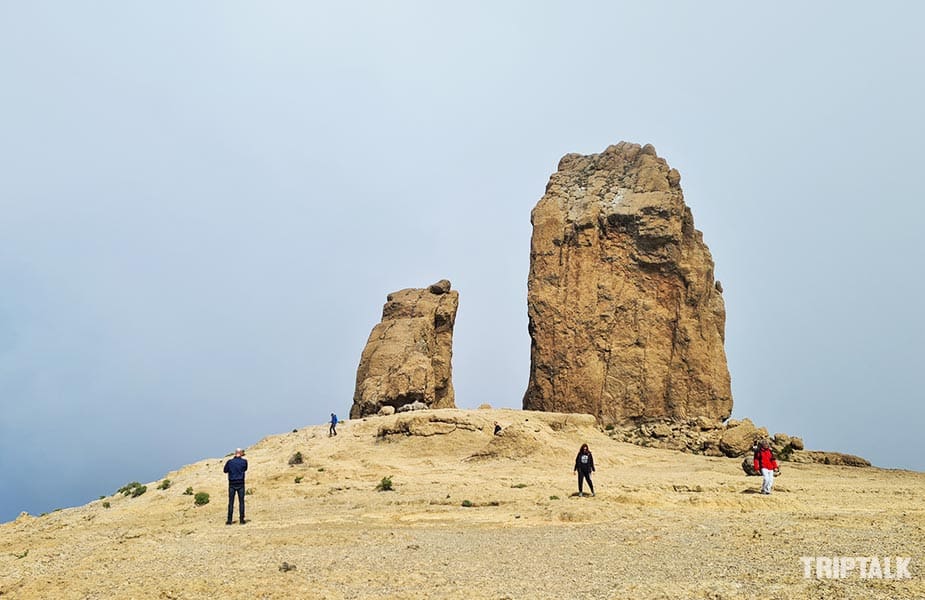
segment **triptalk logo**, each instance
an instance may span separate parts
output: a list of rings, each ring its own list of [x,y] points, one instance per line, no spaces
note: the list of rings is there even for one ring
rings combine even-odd
[[[859,556],[807,557],[799,557],[803,565],[805,578],[828,579],[841,579],[851,577],[857,577],[861,579],[911,579],[912,575],[909,570],[911,562],[911,557],[893,557]]]

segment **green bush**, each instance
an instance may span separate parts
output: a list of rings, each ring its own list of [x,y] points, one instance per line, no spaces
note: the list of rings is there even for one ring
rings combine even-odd
[[[194,502],[196,506],[201,506],[209,503],[210,497],[208,493],[204,492],[197,492],[194,497]]]
[[[549,495],[549,500],[559,500],[559,497],[555,495],[551,495],[550,497]]]
[[[303,479],[303,476],[296,476],[294,482],[297,484],[301,483]]]
[[[303,464],[304,461],[302,453],[298,451],[289,458],[288,463],[290,466],[294,465]]]
[[[168,489],[171,485],[171,481],[168,479],[164,479],[159,485],[157,489],[162,490],[164,490]]]
[[[463,500],[461,504],[462,507],[472,507],[473,505],[473,503],[469,500]]]
[[[245,495],[252,495],[255,493],[255,489],[253,488],[247,488],[245,491]]]
[[[376,490],[381,492],[386,491],[393,491],[393,485],[391,477],[383,477],[379,483],[376,487]]]
[[[193,495],[194,491],[192,486],[188,487],[187,487],[183,494],[186,495]]]
[[[613,431],[614,429],[614,425],[612,424],[608,424],[605,428],[606,431]]]
[[[148,487],[141,485],[138,481],[127,484],[118,490],[117,493],[121,493],[125,496],[137,497],[145,493]]]
[[[528,486],[528,484],[524,483],[519,483],[511,486],[513,488],[520,489],[524,488]]]
[[[117,493],[121,493],[125,496],[131,495],[134,489],[141,486],[140,482],[134,481],[123,486],[117,490]]]
[[[103,508],[110,508],[111,505],[109,501],[104,501],[102,504]]]

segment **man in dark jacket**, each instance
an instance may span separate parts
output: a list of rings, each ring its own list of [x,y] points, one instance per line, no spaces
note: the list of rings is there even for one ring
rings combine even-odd
[[[226,525],[232,525],[232,519],[235,495],[238,497],[239,509],[239,524],[246,524],[245,515],[245,475],[248,465],[247,460],[243,458],[245,453],[241,448],[236,449],[234,457],[226,462],[224,466],[224,472],[228,474],[229,488],[229,495]]]

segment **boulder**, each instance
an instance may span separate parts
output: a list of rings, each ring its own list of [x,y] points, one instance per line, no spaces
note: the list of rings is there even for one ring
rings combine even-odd
[[[702,416],[698,416],[693,424],[702,431],[707,431],[720,428],[720,424],[713,420]]]
[[[733,426],[728,428],[723,432],[719,442],[719,447],[726,456],[731,457],[738,457],[751,452],[756,442],[767,437],[767,431],[763,428],[756,428],[750,419],[743,419]]]
[[[425,408],[455,408],[451,371],[453,329],[458,305],[458,292],[450,290],[450,281],[443,280],[423,289],[406,289],[390,293],[383,308],[381,322],[374,327],[362,353],[357,372],[355,392],[349,417],[354,418],[377,414],[383,406],[400,407],[414,402],[422,403]]]
[[[382,405],[378,411],[377,414],[381,416],[389,416],[395,414],[396,410],[394,406],[388,405]]]
[[[451,284],[449,280],[443,279],[429,286],[428,289],[432,294],[439,295],[446,294],[450,292],[451,288]]]
[[[784,433],[775,433],[772,439],[772,442],[775,448],[785,448],[786,446],[791,445],[792,439],[790,436]]]
[[[793,436],[790,440],[791,447],[795,450],[804,450],[804,443],[803,439],[799,437]]]
[[[672,436],[673,432],[671,428],[665,423],[658,423],[653,425],[651,429],[651,433],[652,437],[661,438],[667,438]]]
[[[531,368],[522,407],[529,410],[593,414],[602,424],[624,424],[656,419],[687,420],[702,417],[719,425],[732,411],[730,380],[724,349],[725,307],[719,288],[714,283],[714,263],[682,195],[679,173],[658,156],[653,147],[622,142],[590,157],[571,153],[562,158],[530,218],[533,226],[528,285],[528,313],[531,342]]]

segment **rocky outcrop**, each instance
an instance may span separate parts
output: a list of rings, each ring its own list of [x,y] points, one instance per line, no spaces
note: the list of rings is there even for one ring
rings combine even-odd
[[[790,460],[794,462],[806,463],[809,462],[828,465],[859,467],[870,467],[871,463],[862,457],[854,455],[836,452],[824,451],[802,451],[798,452],[794,452]]]
[[[726,456],[725,452],[720,447],[720,441],[728,429],[723,425],[712,421],[707,422],[703,419],[682,420],[662,420],[614,426],[608,425],[606,430],[613,439],[641,446],[675,450],[689,453],[713,456]]]
[[[396,409],[418,401],[428,408],[455,408],[454,394],[451,375],[452,340],[454,323],[458,305],[458,292],[451,290],[450,281],[442,280],[424,289],[405,289],[389,294],[383,309],[381,322],[374,327],[362,354],[357,372],[355,392],[350,417],[355,418],[377,414],[385,405]]]
[[[532,214],[531,264],[528,285],[528,311],[531,342],[531,365],[529,383],[523,402],[524,409],[592,414],[603,424],[626,424],[661,418],[688,420],[700,417],[718,425],[731,414],[732,398],[724,348],[725,311],[719,283],[714,280],[713,260],[683,198],[679,173],[656,155],[655,148],[622,142],[592,156],[569,154],[562,158]]]
[[[742,470],[749,475],[757,474],[752,465],[753,456],[758,440],[767,439],[774,455],[779,461],[859,467],[868,467],[872,464],[862,457],[834,452],[805,450],[802,438],[781,433],[769,436],[766,428],[756,426],[750,419],[730,420],[724,424],[718,424],[700,418],[685,421],[677,420],[658,420],[620,426],[607,426],[606,431],[612,439],[641,446],[675,450],[688,453],[719,457],[742,458]]]

